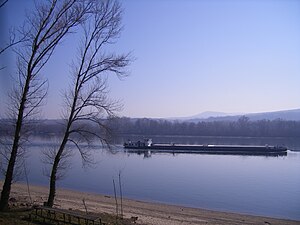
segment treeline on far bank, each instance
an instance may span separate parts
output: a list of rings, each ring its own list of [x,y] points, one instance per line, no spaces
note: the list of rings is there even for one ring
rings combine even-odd
[[[198,122],[178,121],[174,121],[159,119],[152,119],[146,118],[134,119],[126,117],[120,117],[107,119],[102,121],[103,124],[112,130],[114,135],[120,136],[125,135],[142,135],[146,136],[161,135],[201,136],[221,136],[244,137],[300,137],[300,121],[288,121],[279,119],[273,120],[263,120],[251,121],[248,117],[242,116],[236,121],[204,121]],[[31,134],[36,135],[59,135],[64,132],[62,120],[39,120],[34,122],[31,130]],[[4,135],[10,132],[12,125],[11,121],[4,120],[0,120],[0,135]],[[91,124],[80,124],[85,126],[88,130],[92,131],[97,129]],[[106,135],[104,133],[100,135]]]
[[[279,119],[273,120],[263,120],[251,121],[248,117],[242,116],[236,121],[210,121],[194,122],[174,121],[151,119],[144,118],[142,119],[133,119],[124,117],[120,118],[116,118],[109,120],[109,127],[113,128],[114,131],[119,134],[144,135],[175,135],[198,136],[225,136],[248,137],[300,137],[300,121],[287,121]]]

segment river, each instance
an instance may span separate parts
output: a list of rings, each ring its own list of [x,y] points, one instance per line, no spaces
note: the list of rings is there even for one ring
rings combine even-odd
[[[287,156],[272,157],[262,156],[249,156],[181,154],[156,154],[146,155],[130,154],[123,151],[121,142],[129,138],[138,139],[142,137],[133,136],[119,139],[111,152],[97,145],[93,146],[95,164],[90,168],[82,168],[81,160],[79,154],[73,154],[72,162],[63,179],[58,182],[58,186],[71,189],[108,195],[113,195],[113,178],[118,184],[118,174],[121,173],[122,189],[124,197],[141,200],[216,210],[282,218],[300,220],[300,152],[288,151]],[[296,139],[280,138],[275,139],[267,138],[226,138],[204,137],[172,137],[152,137],[155,142],[171,142],[187,144],[255,144],[286,145],[290,149],[300,149],[300,140]],[[48,185],[48,179],[43,174],[47,167],[42,161],[41,151],[46,149],[55,148],[57,141],[54,137],[34,140],[28,147],[28,156],[26,163],[29,173],[29,183],[41,185]]]

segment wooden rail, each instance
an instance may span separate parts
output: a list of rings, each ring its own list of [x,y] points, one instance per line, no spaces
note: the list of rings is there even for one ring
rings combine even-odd
[[[34,211],[29,215],[31,220],[39,218],[41,218],[45,224],[46,221],[53,222],[54,222],[58,224],[67,224],[82,225],[80,224],[89,225],[103,225],[105,224],[101,222],[101,218],[98,216],[82,214],[83,213],[76,212],[69,210],[53,208],[42,206],[41,206],[34,208]]]

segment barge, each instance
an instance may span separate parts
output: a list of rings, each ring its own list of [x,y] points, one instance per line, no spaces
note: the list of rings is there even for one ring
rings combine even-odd
[[[242,155],[267,155],[274,156],[287,155],[287,148],[282,146],[272,146],[266,145],[262,146],[252,145],[191,145],[168,143],[169,144],[153,143],[151,139],[147,139],[144,141],[139,141],[135,142],[129,141],[124,143],[124,147],[128,152],[135,153],[148,153],[149,151],[152,153],[182,153],[205,154],[221,154]]]

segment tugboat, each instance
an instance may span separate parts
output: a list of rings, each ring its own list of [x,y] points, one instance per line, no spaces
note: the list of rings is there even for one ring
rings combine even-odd
[[[246,155],[273,155],[277,156],[282,155],[287,155],[287,148],[282,146],[271,146],[267,145],[263,146],[251,145],[191,145],[177,144],[171,143],[167,144],[153,143],[151,139],[146,139],[143,141],[139,141],[135,142],[129,141],[124,143],[124,148],[129,150],[127,152],[137,152],[142,153],[150,150],[153,153],[182,153],[215,154],[225,154]]]

